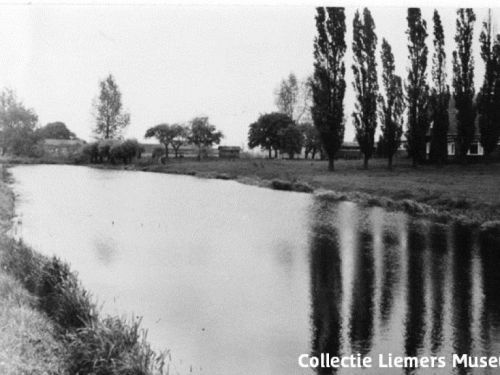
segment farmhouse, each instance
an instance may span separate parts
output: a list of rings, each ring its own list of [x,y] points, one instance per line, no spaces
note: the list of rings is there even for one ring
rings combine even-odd
[[[76,153],[81,149],[86,142],[82,140],[78,139],[70,139],[72,140],[64,139],[44,139],[42,142],[42,147],[45,154],[56,157],[67,157]]]
[[[236,146],[219,146],[218,148],[219,154],[219,158],[224,159],[236,159],[240,157],[240,147]]]
[[[449,102],[448,115],[449,113],[449,124],[447,140],[447,153],[450,158],[454,158],[458,156],[458,135],[457,112],[454,99],[452,97]],[[485,154],[480,142],[479,121],[479,116],[476,116],[475,123],[475,132],[474,137],[467,155],[472,158],[476,157],[480,157]],[[430,129],[427,135],[426,150],[426,155],[428,159],[430,155],[430,141],[432,129]]]

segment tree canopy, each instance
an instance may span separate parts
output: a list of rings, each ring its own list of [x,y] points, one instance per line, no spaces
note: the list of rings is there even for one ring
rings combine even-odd
[[[281,147],[281,131],[291,125],[293,121],[289,116],[283,113],[275,112],[260,115],[257,121],[251,124],[249,128],[248,139],[248,146],[252,149],[259,146],[263,149],[268,150],[269,158],[272,158],[272,151],[275,150],[275,156],[277,156],[277,152]]]
[[[187,139],[188,134],[188,130],[184,126],[177,124],[170,125],[165,123],[154,126],[148,129],[145,134],[145,138],[155,137],[160,143],[164,145],[165,149],[165,155],[167,159],[169,155],[169,145],[173,146],[176,158],[178,155],[178,151],[181,145],[185,143]]]
[[[209,123],[208,117],[197,117],[190,121],[191,125],[190,133],[188,137],[189,142],[190,142],[198,147],[198,159],[201,159],[202,155],[202,148],[211,146],[214,144],[219,144],[223,136],[222,132],[218,131],[215,126]]]
[[[67,140],[76,138],[75,134],[67,128],[66,124],[58,121],[56,122],[49,123],[42,127],[36,130],[36,132],[39,137],[43,139],[65,139]]]
[[[122,109],[122,95],[114,78],[111,74],[99,83],[100,92],[98,98],[94,103],[94,116],[96,124],[94,130],[96,137],[102,139],[119,139],[123,130],[130,124],[130,115]]]

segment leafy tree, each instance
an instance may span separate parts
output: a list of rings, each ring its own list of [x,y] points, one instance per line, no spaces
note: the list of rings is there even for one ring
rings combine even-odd
[[[297,123],[301,122],[303,120],[307,121],[310,117],[311,95],[312,95],[310,77],[299,81],[294,73],[290,73],[287,79],[283,79],[275,93],[275,102],[279,112],[286,114]]]
[[[134,158],[139,156],[141,151],[141,147],[136,139],[128,139],[122,142],[113,144],[110,149],[109,152],[110,161],[113,163],[120,162],[120,161],[125,164],[129,164]]]
[[[301,126],[304,137],[304,147],[305,159],[307,159],[310,153],[313,160],[316,154],[321,151],[322,145],[321,140],[319,136],[319,133],[316,127],[310,123],[304,123],[299,126]]]
[[[248,146],[252,149],[258,146],[268,151],[270,159],[272,156],[272,150],[275,150],[275,157],[277,156],[277,152],[281,146],[281,130],[286,128],[294,122],[288,115],[277,112],[260,115],[258,120],[250,125],[248,136]]]
[[[110,74],[107,78],[99,83],[100,91],[99,97],[94,103],[94,114],[96,125],[94,132],[99,139],[116,139],[120,137],[122,131],[130,124],[130,117],[129,113],[125,112],[122,107],[121,93],[115,81],[114,77]]]
[[[475,131],[475,125],[476,109],[474,106],[474,98],[475,92],[473,80],[474,80],[474,59],[472,53],[473,32],[475,19],[475,14],[471,8],[461,8],[457,11],[456,30],[455,41],[457,45],[456,49],[453,53],[453,80],[455,104],[457,110],[458,152],[464,162],[474,137]]]
[[[383,71],[382,72],[382,81],[385,92],[385,98],[380,94],[378,99],[380,108],[379,112],[382,134],[380,135],[377,147],[379,156],[383,156],[388,158],[388,168],[392,170],[392,165],[393,157],[399,148],[403,131],[403,126],[404,98],[401,77],[395,74],[395,69],[394,56],[390,45],[384,38],[382,44],[381,58]]]
[[[319,132],[323,147],[328,156],[329,163],[328,167],[329,171],[334,171],[334,156],[343,143],[345,126],[343,101],[345,93],[345,65],[343,60],[346,49],[345,36],[346,29],[344,8],[336,7],[318,7],[316,18],[317,35],[314,42],[314,72],[312,83],[313,106],[311,110],[313,121]]]
[[[39,137],[43,139],[65,139],[67,140],[76,138],[75,134],[68,129],[66,125],[62,122],[52,122],[36,130],[36,132]]]
[[[209,147],[215,144],[219,144],[223,136],[222,132],[216,130],[215,126],[209,123],[208,117],[197,117],[191,120],[191,125],[190,134],[188,137],[189,142],[197,146],[198,148],[198,160],[201,160],[202,154],[201,152],[203,147]]]
[[[163,123],[155,126],[148,129],[145,134],[145,138],[150,138],[155,137],[160,143],[164,145],[165,149],[165,157],[168,158],[169,152],[169,145],[173,146],[175,153],[175,157],[178,157],[178,151],[181,145],[185,143],[187,139],[187,129],[181,125],[175,124],[171,125]]]
[[[376,66],[377,66],[375,53],[377,42],[377,37],[374,30],[375,26],[374,21],[368,8],[364,8],[362,21],[359,11],[356,11],[353,22],[353,44],[352,42],[354,64],[352,66],[354,77],[353,85],[356,97],[355,110],[352,114],[356,131],[356,137],[361,151],[364,155],[364,168],[368,169],[368,161],[372,156],[374,149],[374,139],[377,122],[377,105],[378,87]]]
[[[406,135],[408,143],[408,151],[414,166],[426,159],[426,142],[425,138],[429,127],[428,109],[429,103],[429,90],[426,80],[426,75],[428,48],[425,42],[427,35],[427,26],[426,21],[422,19],[421,10],[418,8],[408,8],[407,18],[408,26],[407,34],[408,36],[408,47],[410,64],[406,86],[408,114],[408,129]]]
[[[500,44],[498,39],[494,42],[492,39],[492,31],[491,10],[489,10],[487,22],[483,22],[483,29],[480,35],[481,52],[481,56],[485,64],[485,74],[483,84],[477,99],[478,105],[480,136],[480,140],[486,157],[496,149],[500,133]]]
[[[431,93],[432,123],[433,123],[431,136],[430,155],[431,160],[440,164],[445,163],[447,156],[447,140],[449,124],[449,108],[450,92],[449,87],[446,83],[446,56],[444,42],[444,33],[439,13],[435,9],[433,18],[434,26],[434,38],[433,42],[434,46],[433,63],[432,69],[433,87]]]
[[[294,159],[294,154],[300,154],[303,145],[304,139],[303,133],[300,127],[293,122],[291,122],[288,126],[280,130],[279,134],[280,138],[280,151],[288,154],[290,159]]]
[[[189,133],[189,129],[186,127],[182,125],[178,124],[174,124],[173,126],[172,124],[173,132],[176,134],[171,141],[172,148],[174,149],[175,157],[176,158],[180,157],[179,156],[179,150],[181,146],[186,144],[188,141]]]
[[[38,117],[33,109],[26,108],[22,102],[18,101],[17,97],[14,91],[6,88],[0,95],[0,138],[2,150],[2,155],[8,152],[18,155],[25,155],[32,156],[36,151],[36,146],[38,139],[34,131],[38,121]]]

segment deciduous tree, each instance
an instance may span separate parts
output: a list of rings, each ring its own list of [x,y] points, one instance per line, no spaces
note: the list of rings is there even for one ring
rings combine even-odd
[[[453,53],[453,81],[455,105],[457,110],[457,130],[458,152],[464,162],[475,134],[475,125],[476,109],[474,105],[474,98],[475,94],[474,83],[474,58],[472,52],[473,33],[475,18],[475,14],[471,8],[460,8],[457,13],[455,43],[456,41],[456,49]]]
[[[270,159],[272,156],[272,151],[275,150],[275,158],[281,146],[281,142],[280,140],[281,136],[280,132],[292,124],[294,122],[287,114],[276,112],[260,115],[258,120],[249,126],[248,141],[248,146],[252,149],[259,146],[263,149],[268,150]]]
[[[408,113],[408,128],[406,134],[408,151],[414,166],[426,159],[426,142],[425,138],[429,127],[429,118],[428,114],[429,98],[429,90],[426,78],[428,48],[425,41],[428,35],[426,21],[422,19],[421,10],[418,8],[408,8],[407,18],[408,28],[406,32],[408,36],[409,65],[408,72],[408,76],[406,84],[406,93]]]
[[[48,124],[36,130],[36,132],[39,137],[45,139],[65,139],[67,140],[76,138],[75,134],[67,128],[66,124],[62,122],[58,121],[56,122],[48,123]]]
[[[130,115],[123,110],[122,101],[122,96],[114,77],[110,74],[106,79],[102,80],[99,84],[100,91],[99,96],[94,103],[94,115],[96,123],[94,130],[96,137],[102,139],[115,139],[120,138],[122,131],[130,124]]]
[[[18,100],[14,91],[6,88],[0,95],[0,138],[2,150],[2,155],[8,152],[18,155],[31,155],[35,152],[35,148],[38,138],[35,133],[35,128],[38,122],[38,117],[32,108],[26,108],[22,102]]]
[[[446,58],[444,33],[442,23],[438,12],[435,9],[433,18],[434,28],[434,39],[433,41],[434,47],[432,71],[433,87],[431,93],[431,100],[432,126],[430,150],[430,159],[434,162],[441,164],[445,162],[447,158],[447,145],[449,122],[449,108],[450,92],[449,87],[446,82]]]
[[[381,123],[382,134],[379,138],[378,146],[379,148],[378,153],[388,158],[388,168],[392,169],[393,156],[397,151],[400,145],[403,128],[404,97],[403,94],[402,81],[401,77],[395,74],[395,67],[394,56],[390,44],[383,38],[381,55],[382,65],[382,82],[385,92],[385,97],[379,94],[379,116]]]
[[[329,161],[328,167],[330,171],[334,171],[334,156],[343,143],[345,125],[344,116],[344,107],[343,103],[346,85],[344,77],[345,71],[344,55],[346,50],[345,35],[346,29],[344,8],[338,7],[318,7],[316,18],[317,35],[314,42],[314,72],[312,83],[313,105],[311,111],[314,124],[317,128]]]
[[[173,147],[175,154],[177,158],[179,147],[187,141],[187,129],[179,124],[168,125],[170,124],[163,123],[155,126],[148,129],[145,134],[145,138],[150,138],[154,137],[164,146],[165,150],[165,157],[168,158],[169,154],[169,144]]]
[[[495,150],[497,146],[500,133],[500,44],[498,38],[495,42],[493,39],[491,13],[489,9],[487,21],[483,22],[483,28],[480,36],[481,52],[481,56],[485,64],[485,74],[482,86],[477,98],[479,119],[480,137],[481,144],[484,150],[485,158]]]
[[[208,117],[195,117],[191,122],[191,126],[190,133],[188,138],[189,142],[197,146],[198,148],[198,160],[201,160],[202,154],[202,148],[206,147],[210,147],[214,144],[219,144],[223,136],[222,132],[218,131],[215,126],[209,123]]]
[[[368,168],[368,160],[372,157],[375,143],[374,139],[377,122],[377,105],[378,87],[376,66],[377,66],[375,53],[377,42],[377,37],[375,33],[375,26],[374,21],[368,8],[364,8],[362,20],[359,11],[356,11],[353,22],[353,40],[352,44],[354,65],[353,63],[352,67],[354,78],[353,85],[356,97],[355,109],[352,115],[356,132],[356,136],[360,149],[364,156],[364,169]]]

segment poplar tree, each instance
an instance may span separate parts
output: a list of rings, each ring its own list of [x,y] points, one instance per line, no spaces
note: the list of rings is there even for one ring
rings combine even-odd
[[[401,76],[395,75],[395,69],[394,56],[390,44],[383,38],[381,54],[382,68],[382,82],[385,92],[385,96],[379,95],[378,101],[380,106],[379,113],[379,117],[381,121],[381,125],[382,135],[380,139],[383,154],[387,156],[388,160],[388,168],[392,169],[393,156],[397,151],[400,145],[403,131],[403,113],[405,108]]]
[[[408,127],[406,135],[408,144],[408,151],[414,167],[425,159],[426,150],[425,137],[429,127],[428,109],[429,103],[429,90],[426,78],[428,48],[425,42],[427,35],[427,26],[426,21],[422,19],[421,10],[418,8],[408,8],[408,13],[407,17],[408,27],[407,33],[408,37],[408,45],[410,66],[408,70],[408,76],[406,86],[408,113]]]
[[[472,53],[473,31],[475,19],[475,14],[471,8],[461,8],[457,11],[456,30],[455,40],[457,48],[453,53],[453,81],[455,104],[457,111],[457,139],[459,156],[464,161],[474,137],[475,131],[475,125],[476,109],[474,106],[474,98],[475,92],[473,80],[474,80],[474,59]]]
[[[353,85],[356,97],[355,109],[352,115],[354,120],[354,124],[356,131],[356,136],[360,149],[364,156],[364,168],[368,169],[368,160],[372,157],[375,142],[374,137],[377,124],[377,102],[378,88],[375,50],[376,52],[377,39],[374,21],[368,8],[364,8],[363,13],[363,18],[362,20],[359,11],[356,11],[353,22],[353,41],[352,43],[354,64],[352,66],[354,77]]]
[[[499,64],[500,52],[500,48],[499,41],[493,42],[492,37],[492,33],[491,10],[489,10],[487,21],[483,22],[483,28],[480,36],[481,52],[481,56],[485,64],[485,74],[483,83],[478,96],[478,108],[480,135],[480,140],[486,157],[496,149],[500,133],[500,68]]]
[[[449,87],[446,83],[446,58],[443,26],[438,12],[435,9],[433,18],[434,26],[434,38],[433,43],[434,47],[432,73],[433,85],[431,96],[432,120],[433,123],[431,136],[430,155],[431,160],[440,164],[445,163],[447,156],[447,140],[449,124],[449,108],[450,92]]]
[[[345,125],[344,120],[344,108],[343,103],[346,85],[344,77],[345,73],[344,55],[346,50],[345,35],[346,29],[344,8],[336,7],[318,7],[316,18],[317,35],[314,42],[314,73],[312,81],[313,105],[311,109],[314,124],[318,130],[324,149],[327,154],[329,162],[328,167],[330,171],[334,171],[334,156],[343,143]]]

